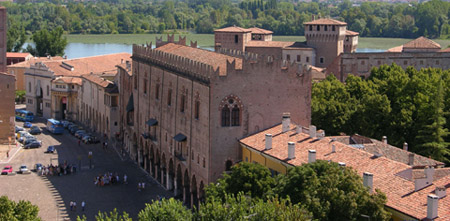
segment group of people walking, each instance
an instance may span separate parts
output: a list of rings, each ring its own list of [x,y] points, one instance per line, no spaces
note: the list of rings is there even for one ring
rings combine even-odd
[[[95,178],[94,183],[94,184],[98,186],[102,186],[111,184],[120,183],[120,178],[117,172],[113,174],[108,172],[102,175],[101,174]],[[127,184],[127,179],[128,179],[126,174],[124,174],[123,179],[123,183]]]
[[[76,172],[76,168],[75,164],[71,165],[72,164],[67,164],[67,162],[63,163],[65,164],[59,165],[53,165],[51,164],[47,166],[43,166],[41,172],[42,175],[49,176],[59,176],[63,175],[72,174]]]
[[[77,202],[75,201],[70,201],[70,210],[72,211],[76,211],[77,209]],[[85,205],[86,205],[85,201],[82,201],[81,205],[82,211],[85,211]]]

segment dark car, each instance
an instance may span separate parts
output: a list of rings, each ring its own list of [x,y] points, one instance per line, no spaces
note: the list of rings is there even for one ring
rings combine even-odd
[[[48,146],[47,151],[44,153],[54,153],[56,150],[54,146]]]
[[[24,128],[28,128],[32,127],[32,123],[30,122],[25,122],[24,124]]]
[[[34,168],[36,171],[37,172],[43,169],[43,165],[40,163],[36,163],[35,166],[35,168]]]
[[[90,136],[89,141],[89,143],[94,144],[100,143],[100,140],[95,136]]]
[[[22,131],[24,130],[24,128],[19,126],[15,126],[15,133],[19,133],[17,132]]]
[[[33,137],[34,138],[29,138],[24,141],[23,144],[26,145],[34,141],[37,141],[37,139]]]
[[[72,135],[73,134],[80,129],[79,128],[79,127],[75,125],[71,127],[70,127],[69,131]]]
[[[37,141],[34,141],[24,146],[25,149],[36,148],[42,147],[41,146],[41,142],[40,142],[36,140]]]
[[[78,130],[77,132],[76,130],[75,137],[76,137],[80,139],[84,136],[83,135],[87,133],[85,130]]]
[[[29,131],[29,133],[33,135],[37,134],[41,134],[42,132],[42,130],[37,126],[32,126]]]

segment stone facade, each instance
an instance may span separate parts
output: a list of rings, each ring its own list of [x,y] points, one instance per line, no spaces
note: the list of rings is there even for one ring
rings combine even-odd
[[[7,47],[6,43],[7,23],[7,12],[5,7],[0,7],[0,72],[5,72],[7,71],[6,66],[7,66],[6,53],[6,47]]]
[[[42,63],[36,63],[35,65],[31,65],[26,71],[25,75],[26,89],[26,109],[32,112],[38,116],[42,116],[45,118],[52,118],[51,111],[52,104],[51,95],[51,81],[53,77],[53,72],[46,66]]]
[[[308,126],[310,122],[310,102],[311,78],[310,67],[287,62],[268,56],[246,56],[237,54],[230,56],[177,44],[169,43],[155,49],[150,46],[133,46],[132,66],[119,66],[119,73],[117,77],[120,94],[120,111],[121,135],[125,148],[136,161],[165,187],[174,191],[176,195],[183,195],[184,202],[193,206],[204,196],[203,187],[218,178],[241,158],[237,139],[271,126],[279,121],[279,115],[284,111],[291,111],[293,120]]]
[[[9,74],[0,72],[0,95],[1,99],[0,112],[0,144],[9,143],[9,138],[13,144],[15,141],[15,127],[14,129],[15,123],[15,87],[14,89],[15,81],[15,77]]]

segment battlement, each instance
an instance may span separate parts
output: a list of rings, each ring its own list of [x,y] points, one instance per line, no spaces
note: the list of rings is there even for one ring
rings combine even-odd
[[[256,53],[254,53],[243,51],[231,49],[223,48],[221,48],[217,51],[216,52],[218,53],[234,57],[239,58],[246,60],[256,60],[258,56]]]
[[[197,61],[184,57],[168,53],[145,46],[133,45],[133,54],[132,56],[133,60],[136,60],[150,63],[154,65],[163,67],[184,76],[189,77],[203,83],[209,84],[211,75],[219,75],[219,68],[214,70],[213,66]]]
[[[156,39],[156,47],[159,47],[165,45],[169,43],[173,43],[175,44],[187,46],[186,41],[186,36],[182,37],[183,36],[179,36],[179,40],[177,41],[173,40],[175,39],[174,34],[170,35],[168,33],[167,37],[167,41],[163,41],[163,37],[162,36],[158,38],[157,36]],[[192,40],[190,43],[190,47],[197,48],[197,41],[193,42]]]

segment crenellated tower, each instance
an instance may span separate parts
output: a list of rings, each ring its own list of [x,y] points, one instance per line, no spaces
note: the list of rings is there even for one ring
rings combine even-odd
[[[304,23],[305,27],[305,35],[308,46],[315,48],[316,53],[315,60],[316,58],[315,65],[318,67],[326,67],[333,62],[334,59],[342,53],[344,52],[344,41],[346,37],[347,23],[332,19],[327,18],[317,19],[317,20],[313,17],[312,21]]]

